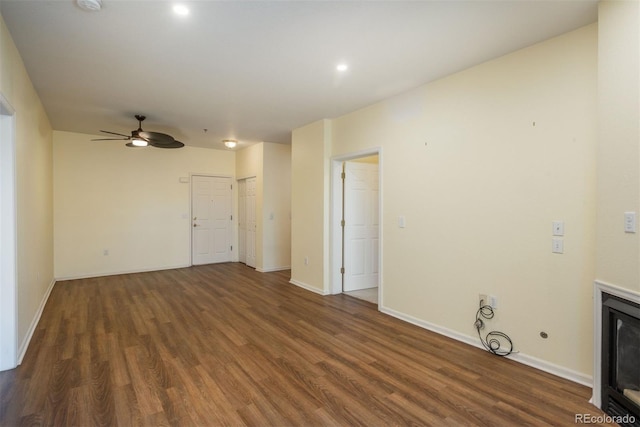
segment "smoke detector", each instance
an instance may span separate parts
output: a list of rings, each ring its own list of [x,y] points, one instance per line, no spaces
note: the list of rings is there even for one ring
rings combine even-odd
[[[82,9],[87,11],[91,11],[93,12],[101,10],[102,4],[101,0],[77,0],[77,5]]]

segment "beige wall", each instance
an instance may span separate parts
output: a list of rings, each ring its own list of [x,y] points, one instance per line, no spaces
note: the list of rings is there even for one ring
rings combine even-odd
[[[291,282],[319,293],[329,293],[328,272],[328,226],[329,162],[331,131],[331,123],[327,120],[322,120],[294,130],[292,134],[291,199],[292,218],[291,225]]]
[[[598,77],[599,99],[598,190],[597,265],[596,276],[598,280],[640,293],[640,244],[638,232],[634,234],[625,233],[623,227],[623,216],[626,211],[640,212],[640,18],[640,3],[636,1],[603,1],[599,7],[599,19],[598,50],[599,54]]]
[[[477,342],[472,324],[480,292],[498,296],[499,309],[489,326],[508,333],[522,355],[589,378],[592,365],[591,308],[592,282],[595,272],[595,218],[597,87],[597,27],[592,25],[472,68],[331,121],[331,155],[336,157],[381,146],[383,194],[383,311]],[[321,268],[312,271],[300,263],[305,254],[322,256],[327,243],[321,229],[327,218],[322,208],[330,203],[322,185],[328,174],[323,146],[324,121],[293,131],[293,276],[327,291],[330,285],[324,282]],[[551,226],[553,220],[565,221],[564,254],[551,254]],[[407,227],[401,230],[397,225],[399,216],[405,216]],[[546,341],[539,336],[541,330],[550,335]],[[326,257],[312,261],[328,264]]]
[[[15,111],[16,163],[15,161],[17,204],[16,210],[17,222],[17,321],[18,353],[22,354],[35,325],[37,318],[54,280],[53,255],[53,233],[52,138],[52,130],[47,116],[33,87],[20,56],[2,19],[0,17],[0,91]]]
[[[90,142],[91,135],[55,131],[54,136],[54,156],[55,274],[57,278],[92,276],[124,272],[163,269],[190,265],[190,184],[178,182],[180,177],[188,177],[190,173],[198,173],[233,177],[235,172],[235,152],[188,147],[177,150],[145,149],[130,149],[119,141]]]
[[[270,271],[290,268],[291,260],[291,146],[283,144],[263,143],[264,167],[263,173],[264,177],[262,208],[263,237],[262,244],[262,271]]]
[[[238,179],[244,179],[246,178],[262,176],[264,143],[258,143],[250,146],[236,152],[236,175]]]

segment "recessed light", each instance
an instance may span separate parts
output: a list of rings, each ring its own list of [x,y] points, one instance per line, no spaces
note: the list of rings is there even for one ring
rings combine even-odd
[[[343,63],[336,65],[336,70],[342,72],[346,71],[348,69],[348,65]]]
[[[189,9],[185,6],[181,4],[177,4],[173,6],[173,10],[176,14],[181,16],[185,16],[189,14]]]

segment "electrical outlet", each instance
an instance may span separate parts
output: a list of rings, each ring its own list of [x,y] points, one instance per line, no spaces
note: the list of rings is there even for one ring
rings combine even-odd
[[[497,297],[490,295],[488,297],[488,305],[495,309],[497,308],[497,304],[498,302]]]
[[[479,294],[479,304],[480,306],[487,305],[488,302],[488,298],[486,294]]]
[[[479,302],[480,306],[484,306],[486,305],[491,307],[494,309],[498,308],[497,307],[497,297],[491,295],[483,294],[479,294]]]
[[[103,256],[107,256],[109,255],[109,251],[108,249],[104,249],[103,252]]]

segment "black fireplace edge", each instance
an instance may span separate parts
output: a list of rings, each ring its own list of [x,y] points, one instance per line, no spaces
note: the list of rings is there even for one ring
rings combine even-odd
[[[603,292],[602,297],[602,327],[601,332],[602,336],[601,355],[601,409],[612,417],[615,422],[624,427],[640,427],[640,404],[630,399],[621,392],[617,386],[617,365],[619,357],[617,345],[618,337],[619,319],[624,319],[625,322],[632,324],[634,328],[640,331],[640,304]],[[640,388],[640,376],[633,387]]]

